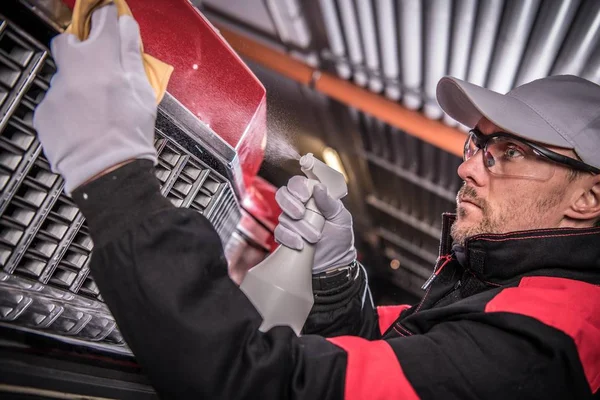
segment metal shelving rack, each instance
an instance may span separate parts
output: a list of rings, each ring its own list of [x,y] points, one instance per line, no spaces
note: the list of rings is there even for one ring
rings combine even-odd
[[[442,213],[455,209],[455,198],[462,181],[455,173],[461,159],[395,128],[381,122],[366,114],[351,109],[351,114],[358,129],[361,143],[358,147],[358,153],[366,161],[373,184],[373,192],[365,196],[365,202],[374,221],[378,221],[378,226],[373,229],[381,244],[384,255],[388,262],[395,260],[399,261],[399,268],[395,270],[388,270],[388,277],[393,283],[417,296],[422,295],[421,286],[429,276],[438,254],[442,217]]]

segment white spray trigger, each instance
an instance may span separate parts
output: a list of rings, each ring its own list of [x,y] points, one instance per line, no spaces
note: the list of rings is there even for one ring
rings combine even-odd
[[[268,257],[256,266],[249,270],[240,287],[260,314],[263,320],[259,330],[265,332],[275,326],[282,325],[290,326],[298,336],[303,327],[314,304],[314,297],[312,287],[312,269],[316,248],[315,244],[306,242],[301,250],[297,250],[281,245]],[[302,170],[309,179],[309,184],[314,186],[319,181],[328,188],[328,192],[332,197],[339,199],[347,194],[347,188],[343,175],[315,158],[310,152],[299,160]],[[317,208],[313,197],[306,204],[307,212],[302,220],[318,231],[322,231],[325,220]]]
[[[333,199],[340,199],[347,195],[347,187],[344,176],[340,173],[314,157],[313,153],[308,153],[300,158],[300,164],[302,172],[310,179],[322,183],[327,187],[328,193]],[[314,188],[315,182],[311,182]]]

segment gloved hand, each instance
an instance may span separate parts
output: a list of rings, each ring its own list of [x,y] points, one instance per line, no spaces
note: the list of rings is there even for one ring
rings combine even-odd
[[[136,21],[128,16],[117,17],[117,9],[113,4],[94,11],[89,38],[81,43],[74,35],[64,33],[53,39],[51,49],[58,70],[52,80],[50,89],[35,112],[33,121],[46,156],[53,170],[64,176],[66,193],[70,193],[77,187],[106,170],[132,159],[148,159],[157,162],[157,155],[154,146],[154,128],[157,110],[155,95],[146,77],[141,57],[139,27]]]
[[[347,266],[355,260],[356,256],[352,226],[352,216],[339,199],[335,200],[327,194],[327,188],[321,184],[316,185],[311,193],[307,178],[300,176],[294,176],[289,180],[288,185],[279,189],[276,194],[276,200],[283,212],[279,218],[279,223],[275,230],[275,238],[277,242],[291,248],[298,250],[303,248],[305,240],[310,243],[316,243],[315,261],[313,267],[313,275],[339,267]],[[309,224],[301,220],[306,212],[305,204],[313,195],[316,205],[326,219],[322,232],[318,232]]]

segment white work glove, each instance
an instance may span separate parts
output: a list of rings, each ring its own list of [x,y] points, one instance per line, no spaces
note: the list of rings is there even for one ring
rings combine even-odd
[[[65,191],[69,193],[82,184],[110,168],[132,159],[147,159],[157,163],[157,155],[154,146],[154,129],[157,110],[156,99],[145,73],[140,50],[140,36],[138,23],[128,15],[118,18],[116,6],[110,5],[93,12],[90,37],[81,43],[74,35],[65,33],[53,38],[51,49],[58,69],[52,80],[50,89],[35,112],[33,121],[46,156],[53,170],[65,178]]]
[[[300,176],[294,176],[289,180],[288,185],[279,189],[276,194],[276,200],[283,212],[279,218],[279,223],[275,230],[275,239],[278,243],[297,250],[302,250],[305,241],[316,245],[315,259],[313,267],[313,275],[350,264],[356,259],[356,250],[354,246],[354,236],[352,228],[352,217],[340,200],[336,200],[328,195],[326,187],[320,184],[316,185],[312,193],[309,187],[307,178]],[[322,232],[318,232],[309,224],[302,220],[306,211],[305,204],[313,195],[317,207],[326,219]]]

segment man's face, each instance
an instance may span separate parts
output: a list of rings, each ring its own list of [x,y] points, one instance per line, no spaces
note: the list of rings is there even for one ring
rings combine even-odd
[[[485,166],[483,160],[483,151],[481,150],[471,158],[459,166],[458,173],[465,183],[457,195],[457,218],[452,228],[452,237],[456,243],[463,244],[467,237],[484,233],[504,233],[525,230],[558,227],[563,219],[563,212],[571,200],[566,195],[570,182],[567,168],[557,165],[551,178],[543,180],[502,176],[492,174]],[[476,126],[483,134],[488,135],[503,130],[484,118]],[[572,151],[551,147],[547,148],[568,156],[574,156]]]

